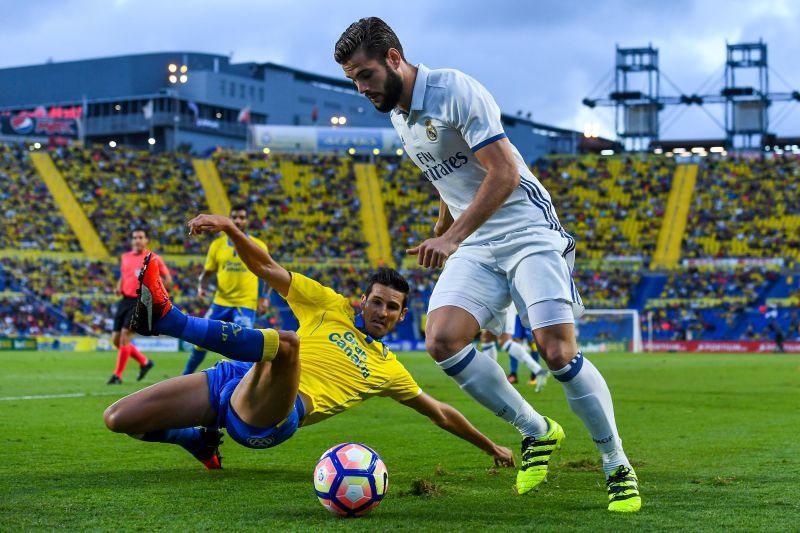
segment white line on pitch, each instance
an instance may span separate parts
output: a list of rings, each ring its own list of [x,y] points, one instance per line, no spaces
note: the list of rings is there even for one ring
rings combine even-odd
[[[119,394],[109,392],[107,393],[68,393],[60,394],[38,395],[16,396],[0,397],[0,401],[36,400],[41,399],[53,399],[72,398],[87,397],[110,396],[115,396]]]

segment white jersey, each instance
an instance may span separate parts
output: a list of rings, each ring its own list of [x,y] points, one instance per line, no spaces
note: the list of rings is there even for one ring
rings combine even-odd
[[[485,146],[506,137],[502,126],[500,110],[490,93],[479,83],[468,75],[453,69],[429,69],[420,63],[413,91],[410,112],[406,114],[398,109],[392,111],[391,120],[409,156],[420,169],[424,177],[433,183],[454,219],[458,219],[473,201],[487,172],[473,153]],[[526,229],[552,231],[569,240],[568,247],[574,249],[574,241],[566,235],[559,222],[549,194],[528,168],[518,150],[512,145],[512,150],[521,180],[520,185],[488,220],[462,243],[463,245],[480,244]]]

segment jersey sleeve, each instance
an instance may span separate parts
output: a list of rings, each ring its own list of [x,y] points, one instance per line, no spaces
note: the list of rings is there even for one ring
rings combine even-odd
[[[169,276],[170,272],[163,259],[158,255],[156,255],[157,262],[159,273],[162,276]]]
[[[464,74],[458,73],[452,85],[451,106],[452,126],[459,130],[473,152],[491,143],[506,137],[501,120],[501,112],[493,97],[479,82]]]
[[[218,245],[216,244],[220,241],[216,240],[212,242],[212,243],[208,251],[204,268],[205,271],[211,271],[215,272],[218,270],[217,253]]]
[[[390,385],[379,394],[382,396],[387,396],[399,402],[406,401],[415,398],[421,393],[421,389],[409,372],[399,361],[396,361],[396,369],[392,377]]]
[[[346,298],[327,287],[299,273],[291,272],[292,278],[286,300],[301,325],[311,320],[321,312],[330,309],[341,311],[349,308],[349,303]]]

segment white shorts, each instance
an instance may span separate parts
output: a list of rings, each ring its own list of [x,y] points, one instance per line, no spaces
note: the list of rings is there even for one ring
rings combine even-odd
[[[574,240],[566,235],[548,230],[530,229],[525,231],[512,233],[501,239],[478,245],[463,245],[449,258],[431,296],[428,312],[446,306],[456,306],[469,312],[477,321],[481,329],[488,329],[494,333],[505,331],[506,310],[512,302],[524,326],[534,329],[561,323],[571,323],[583,313],[584,307],[570,274],[574,263]],[[539,303],[552,300],[568,303],[572,313],[564,314],[563,306],[551,305],[536,306],[534,313],[531,308]]]
[[[515,306],[511,305],[506,309],[505,316],[505,321],[503,327],[502,333],[512,335],[515,333],[516,328],[517,312]]]

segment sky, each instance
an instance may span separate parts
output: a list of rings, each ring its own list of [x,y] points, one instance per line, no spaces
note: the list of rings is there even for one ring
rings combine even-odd
[[[534,121],[583,131],[587,123],[596,123],[603,136],[614,136],[613,108],[587,108],[580,103],[584,97],[606,97],[612,88],[602,80],[612,81],[616,47],[640,47],[651,45],[659,50],[662,95],[693,94],[718,94],[723,82],[726,43],[765,41],[768,45],[770,91],[779,93],[800,90],[800,69],[796,68],[800,44],[800,1],[792,0],[641,0],[561,1],[517,0],[406,0],[399,2],[337,0],[193,0],[0,0],[0,67],[159,51],[192,51],[231,55],[234,62],[269,61],[322,74],[342,76],[341,68],[332,60],[333,46],[344,29],[359,17],[378,16],[386,20],[399,36],[408,62],[461,69],[488,87],[504,112],[530,114]],[[661,138],[722,138],[723,108],[712,106],[668,107],[661,115]],[[769,129],[781,135],[800,135],[800,102],[772,104]],[[742,85],[755,80],[742,75]]]

